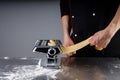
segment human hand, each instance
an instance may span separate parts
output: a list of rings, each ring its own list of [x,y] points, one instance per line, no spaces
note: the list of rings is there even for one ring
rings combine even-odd
[[[70,37],[64,37],[64,41],[63,45],[64,47],[68,47],[74,45],[74,43]],[[73,56],[71,55],[76,54],[76,52],[70,52],[72,53],[67,53],[67,56]]]
[[[92,36],[90,40],[90,44],[91,46],[95,46],[97,50],[102,50],[102,49],[107,47],[107,46],[111,40],[113,34],[111,33],[110,29],[109,29],[105,28],[107,29],[101,30],[97,32]]]

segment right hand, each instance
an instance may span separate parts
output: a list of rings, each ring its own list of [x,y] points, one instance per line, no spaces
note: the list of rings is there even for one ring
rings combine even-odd
[[[68,47],[74,45],[74,43],[70,37],[64,37],[64,41],[63,45],[64,47]],[[71,55],[76,54],[76,52],[71,52],[66,54],[68,55],[66,56],[73,56]]]

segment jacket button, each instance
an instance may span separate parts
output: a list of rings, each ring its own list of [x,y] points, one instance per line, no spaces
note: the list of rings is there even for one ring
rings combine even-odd
[[[74,16],[71,17],[74,18]]]
[[[77,34],[73,35],[76,37],[77,37]]]
[[[95,16],[97,14],[94,13],[91,15]]]

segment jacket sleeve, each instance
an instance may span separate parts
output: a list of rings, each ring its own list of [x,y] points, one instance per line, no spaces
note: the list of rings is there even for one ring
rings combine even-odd
[[[61,17],[65,15],[69,15],[70,13],[69,5],[69,1],[67,0],[60,0],[60,7]]]

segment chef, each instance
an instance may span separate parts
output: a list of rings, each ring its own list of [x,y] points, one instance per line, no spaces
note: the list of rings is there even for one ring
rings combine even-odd
[[[89,41],[90,45],[87,46],[81,49],[74,52],[69,53],[68,56],[83,57],[108,57],[106,56],[113,57],[120,57],[120,1],[118,0],[101,1],[99,0],[60,0],[60,4],[61,18],[63,30],[64,38],[64,47],[67,47],[73,45],[82,41],[89,37],[91,37],[91,39]]]

